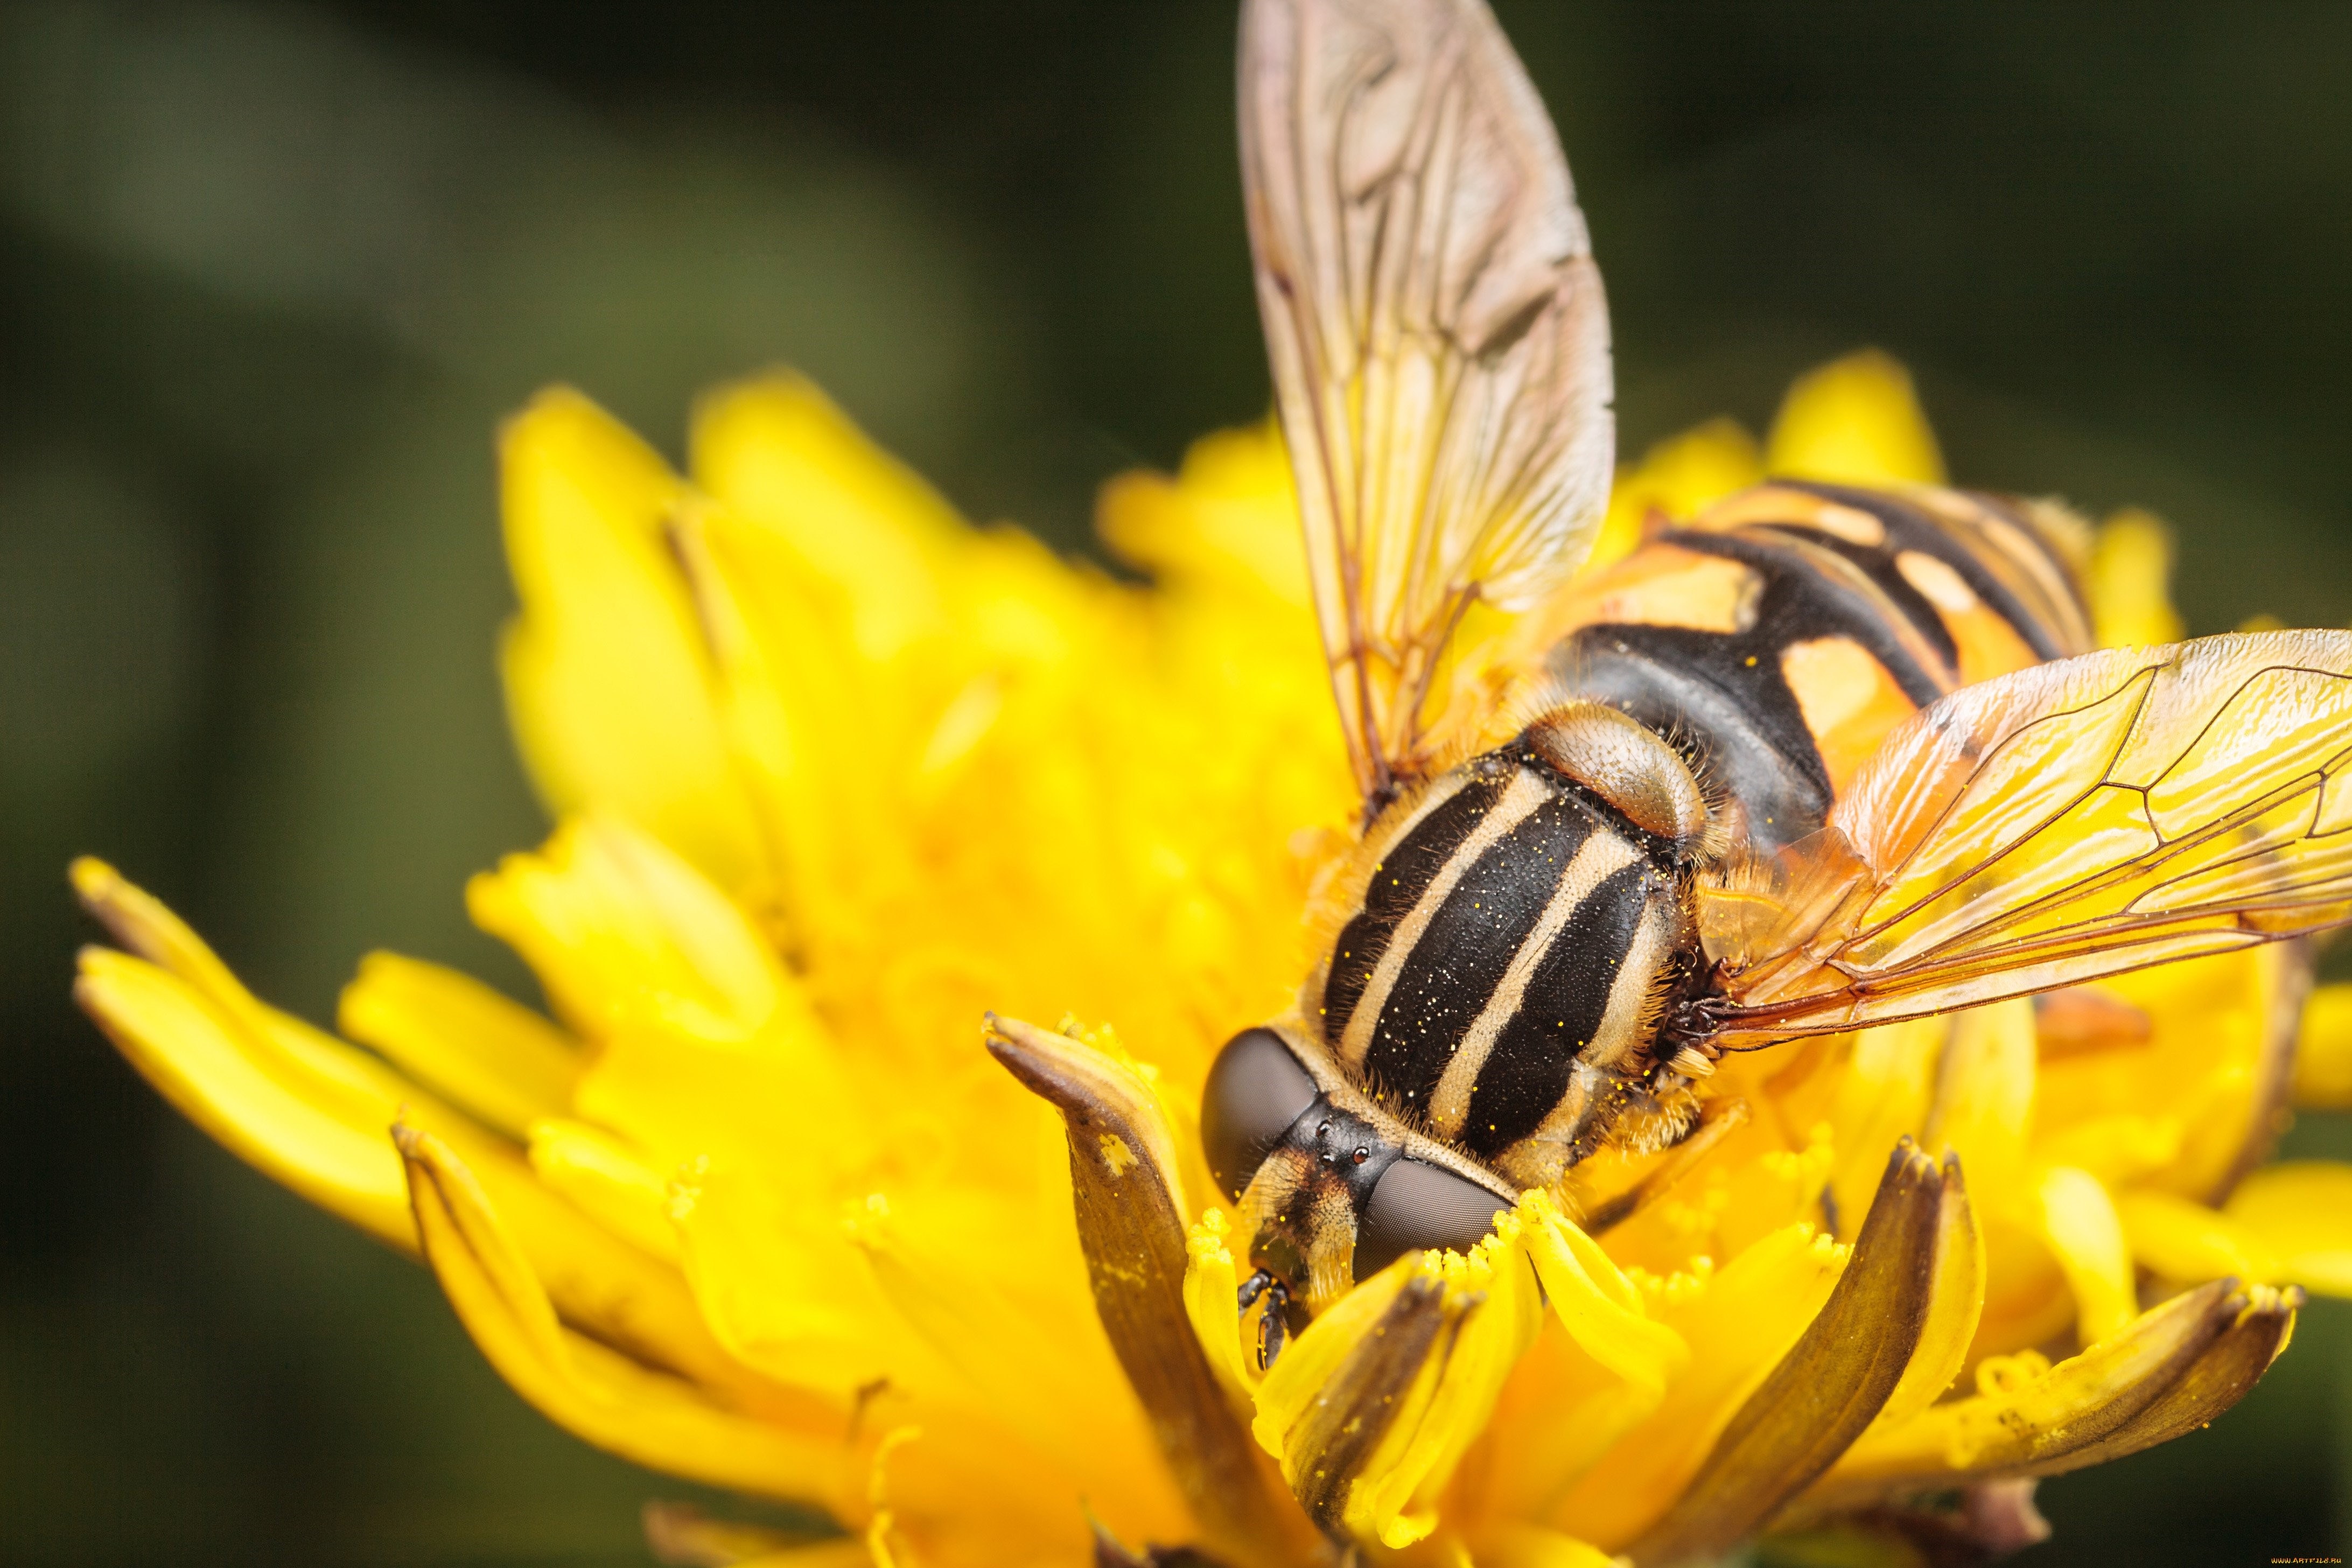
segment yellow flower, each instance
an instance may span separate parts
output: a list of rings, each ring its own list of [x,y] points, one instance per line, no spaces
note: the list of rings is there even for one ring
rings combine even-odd
[[[2291,1081],[2301,967],[2282,947],[2186,963],[2062,995],[1729,1058],[1713,1082],[1728,1111],[1676,1151],[1592,1160],[1561,1193],[1531,1193],[1471,1255],[1409,1255],[1336,1303],[1264,1374],[1242,1341],[1231,1227],[1198,1152],[1192,1108],[1213,1049],[1237,1026],[1279,1012],[1308,963],[1298,915],[1343,841],[1353,805],[1308,611],[1283,454],[1270,427],[1204,439],[1174,479],[1130,475],[1104,492],[1101,541],[1149,586],[1058,559],[1016,531],[971,529],[804,383],[779,376],[720,391],[698,412],[688,479],[572,393],[542,395],[503,435],[506,538],[522,607],[501,648],[516,734],[558,828],[468,887],[468,910],[537,972],[551,1018],[439,966],[377,953],[343,994],[339,1039],[261,1003],[173,915],[100,864],[77,864],[76,887],[123,946],[84,954],[81,1004],[168,1099],[246,1160],[430,1266],[480,1348],[523,1397],[586,1440],[663,1470],[824,1515],[828,1537],[657,1511],[655,1544],[677,1561],[908,1564],[1071,1562],[1181,1542],[1239,1566],[1333,1560],[1339,1542],[1404,1560],[1549,1568],[1705,1558],[1761,1531],[1912,1528],[2015,1545],[2035,1528],[2022,1480],[2136,1450],[2218,1415],[2284,1346],[2299,1288],[2352,1293],[2352,1170],[2258,1164]],[[1937,479],[1941,460],[1898,366],[1867,355],[1801,381],[1766,447],[1722,422],[1665,444],[1621,478],[1610,549],[1770,470],[1896,484]],[[2163,626],[2160,531],[2131,519],[2090,553],[2102,627]],[[2330,992],[2313,1008],[2306,1091],[2337,1104],[2352,1093],[2352,997]]]

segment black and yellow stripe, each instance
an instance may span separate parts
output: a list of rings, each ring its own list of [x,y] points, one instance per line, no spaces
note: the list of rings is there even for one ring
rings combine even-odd
[[[1570,590],[1543,614],[1549,671],[1569,694],[1613,705],[1695,760],[1737,840],[1768,850],[1820,828],[1856,767],[1900,720],[1958,686],[2087,648],[2089,633],[2059,530],[2025,505],[1938,489],[1895,493],[1781,482],[1741,493]],[[1318,1003],[1321,1041],[1338,1069],[1390,1115],[1527,1187],[1550,1181],[1646,1090],[1660,994],[1699,966],[1688,909],[1691,847],[1664,841],[1551,765],[1523,739],[1444,776],[1372,825],[1374,867],[1308,997]]]

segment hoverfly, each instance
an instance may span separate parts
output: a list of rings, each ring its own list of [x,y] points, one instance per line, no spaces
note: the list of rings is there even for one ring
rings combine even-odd
[[[2288,631],[2095,653],[2075,576],[2084,526],[2055,506],[1938,489],[1879,491],[1771,481],[1653,537],[1615,566],[1573,583],[1608,497],[1613,447],[1609,318],[1567,167],[1538,97],[1482,0],[1244,0],[1239,74],[1241,152],[1258,299],[1301,514],[1320,634],[1362,803],[1361,839],[1336,878],[1326,946],[1292,1014],[1234,1037],[1211,1069],[1201,1119],[1211,1171],[1238,1205],[1263,1361],[1313,1312],[1409,1249],[1470,1246],[1528,1189],[1550,1185],[1602,1146],[1654,1151],[1688,1133],[1722,1053],[1916,1017],[2317,930],[2352,917],[2352,634]],[[1482,658],[1455,647],[1466,616],[1522,616]]]

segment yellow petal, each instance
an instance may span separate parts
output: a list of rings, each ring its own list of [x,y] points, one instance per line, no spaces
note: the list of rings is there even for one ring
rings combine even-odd
[[[1718,1555],[1752,1535],[1790,1499],[1818,1477],[1873,1423],[1913,1361],[1935,1300],[1934,1279],[1938,1249],[1954,1237],[1943,1219],[1944,1206],[1959,1189],[1957,1166],[1948,1160],[1941,1168],[1906,1140],[1895,1149],[1844,1272],[1819,1315],[1728,1421],[1700,1465],[1689,1489],[1627,1550],[1637,1561],[1670,1563]]]
[[[2287,1340],[2300,1294],[2218,1281],[2165,1302],[2083,1352],[2053,1367],[2036,1357],[2014,1378],[1979,1377],[1984,1393],[1933,1406],[1899,1426],[1865,1435],[1805,1497],[1799,1511],[1814,1516],[1865,1504],[1880,1497],[1952,1488],[1981,1479],[2059,1473],[2139,1450],[2210,1421],[2252,1385]]]
[[[2294,1095],[2297,1105],[2315,1110],[2352,1110],[2352,984],[2337,984],[2315,987],[2305,1005],[2297,1044],[2294,1075]]]
[[[1955,1020],[1943,1015],[1857,1032],[1843,1072],[1837,1077],[1831,1145],[1841,1153],[1831,1188],[1847,1235],[1852,1236],[1883,1177],[1884,1166],[1877,1151],[1892,1148],[1905,1134],[1917,1134],[1925,1126],[1937,1085],[1938,1066]]]
[[[1061,1492],[1073,1507],[1083,1498],[1120,1534],[1180,1539],[1190,1522],[1168,1466],[1104,1336],[1075,1279],[1032,1280],[1026,1292],[990,1274],[987,1256],[974,1257],[971,1237],[1013,1236],[1037,1218],[1024,1208],[978,1194],[932,1194],[894,1202],[877,1194],[855,1218],[851,1235],[887,1303],[962,1378],[1004,1430],[1034,1455],[1031,1486]],[[1072,1410],[1087,1413],[1083,1423],[1067,1419]],[[1203,1366],[1201,1375],[1223,1406]]]
[[[1233,584],[1275,595],[1281,603],[1303,611],[1310,606],[1304,556],[1298,548],[1295,489],[1278,427],[1270,420],[1257,426],[1213,434],[1192,443],[1175,478],[1139,470],[1112,479],[1104,489],[1098,508],[1097,533],[1122,559],[1156,574],[1163,582]]]
[[[1934,1251],[1932,1296],[1916,1347],[1900,1382],[1874,1423],[1874,1427],[1898,1425],[1942,1396],[1960,1373],[1976,1335],[1983,1310],[1988,1276],[1985,1241],[1966,1188],[1957,1156],[1948,1156]]]
[[[567,1108],[580,1066],[575,1044],[548,1021],[469,976],[442,966],[387,952],[375,952],[363,959],[354,980],[343,989],[337,1025],[348,1037],[375,1048],[406,1075],[448,1099],[492,1128],[522,1139],[532,1122]]]
[[[1472,1256],[1412,1253],[1349,1291],[1314,1320],[1267,1373],[1258,1390],[1256,1433],[1308,1512],[1327,1531],[1399,1547],[1425,1539],[1436,1526],[1435,1500],[1465,1447],[1477,1436],[1512,1365],[1525,1350],[1540,1321],[1533,1281],[1510,1215]]]
[[[557,814],[608,809],[639,823],[730,887],[741,881],[762,859],[750,814],[730,768],[709,694],[709,678],[693,610],[662,538],[668,518],[687,500],[688,489],[643,443],[576,393],[559,388],[542,394],[508,424],[500,441],[502,504],[508,554],[523,611],[508,628],[499,652],[518,744],[544,800]]]
[[[1218,1378],[1232,1394],[1246,1396],[1258,1382],[1259,1371],[1244,1346],[1244,1321],[1237,1306],[1238,1275],[1229,1244],[1230,1224],[1222,1209],[1211,1208],[1189,1230],[1184,1299],[1187,1316]]]
[[[402,1116],[457,1146],[490,1190],[566,1318],[607,1342],[754,1401],[789,1406],[793,1397],[749,1374],[715,1342],[677,1271],[605,1230],[540,1184],[515,1149],[373,1058],[256,1000],[189,929],[161,904],[95,860],[76,863],[74,883],[95,915],[152,963],[105,950],[86,950],[78,997],[135,1067],[190,1118],[232,1151],[303,1195],[405,1251],[415,1247],[415,1227],[393,1185],[406,1186],[383,1131]]]
[[[194,987],[152,964],[109,949],[88,949],[82,953],[75,997],[126,1057],[176,1109],[233,1152],[301,1196],[405,1251],[415,1246],[398,1162],[380,1131],[320,1102],[328,1096],[259,1049],[247,1034],[206,1004]]]
[[[2158,517],[2139,509],[2126,509],[2110,515],[2095,534],[2085,584],[2096,641],[2101,647],[2159,645],[2179,641],[2186,628],[2169,599],[2169,582],[2174,557],[2171,531]]]
[[[836,1509],[851,1495],[839,1438],[801,1435],[750,1419],[716,1405],[689,1384],[659,1373],[562,1327],[535,1272],[510,1238],[471,1172],[441,1141],[411,1128],[401,1128],[396,1140],[405,1166],[421,1247],[458,1316],[486,1356],[518,1393],[549,1417],[591,1443],[634,1461],[708,1483]]]
[[[1537,1525],[1511,1523],[1500,1528],[1477,1553],[1477,1568],[1615,1568],[1624,1561],[1575,1537]]]
[[[478,875],[467,885],[467,906],[477,924],[516,948],[540,976],[558,1011],[591,1035],[637,1026],[661,1026],[710,1043],[751,1044],[776,1028],[803,1032],[814,1026],[772,950],[732,902],[660,841],[617,817],[597,816],[566,822],[539,853],[508,856],[496,872]]]
[[[803,378],[785,374],[721,388],[698,405],[692,433],[690,467],[698,482],[740,514],[775,532],[850,598],[859,650],[869,659],[887,659],[937,626],[943,613],[936,574],[940,555],[968,531],[950,507],[920,479],[877,447],[819,389]]]
[[[2261,1169],[2247,1177],[2223,1206],[2224,1215],[2258,1239],[2276,1259],[2280,1277],[2334,1297],[2352,1296],[2352,1165],[2332,1162],[2290,1162]]]
[[[1495,1232],[1465,1256],[1451,1253],[1423,1255],[1420,1267],[1441,1280],[1448,1300],[1464,1304],[1420,1377],[1347,1492],[1342,1516],[1351,1533],[1397,1550],[1429,1537],[1438,1525],[1438,1500],[1469,1446],[1483,1433],[1506,1380],[1532,1341],[1540,1322],[1540,1300],[1521,1242],[1518,1218],[1505,1215]]]
[[[1589,572],[1624,557],[1639,545],[1653,513],[1673,522],[1689,519],[1716,500],[1761,480],[1764,471],[1761,455],[1753,437],[1733,420],[1718,418],[1651,445],[1635,465],[1617,474],[1604,523],[1583,569]]]
[[[2136,1262],[2164,1279],[2181,1283],[2199,1283],[2226,1277],[2267,1283],[2281,1279],[2279,1262],[2265,1243],[2249,1228],[2200,1204],[2166,1193],[2142,1190],[2116,1194],[2116,1209]]]
[[[1768,440],[1764,467],[1774,476],[1867,485],[1941,484],[1945,479],[1943,462],[1933,434],[1919,408],[1910,376],[1901,364],[1880,352],[1866,349],[1800,376],[1786,395]]]
[[[2084,1171],[2061,1166],[2045,1170],[2038,1185],[2044,1231],[2077,1301],[2077,1334],[2084,1344],[2095,1343],[2129,1324],[2138,1314],[2132,1256],[2116,1206],[2104,1185]]]
[[[681,1255],[677,1235],[668,1216],[668,1182],[617,1138],[601,1129],[557,1118],[541,1118],[528,1128],[530,1163],[543,1184],[570,1199],[608,1229],[667,1262],[678,1263]]]
[[[1647,1318],[1638,1291],[1596,1243],[1559,1211],[1549,1194],[1539,1190],[1524,1196],[1519,1208],[1528,1250],[1556,1316],[1572,1338],[1593,1359],[1645,1394],[1653,1404],[1689,1363],[1690,1348],[1673,1329]]]
[[[1690,1346],[1690,1365],[1671,1384],[1654,1412],[1630,1428],[1551,1507],[1542,1521],[1616,1551],[1661,1516],[1687,1486],[1713,1443],[1742,1404],[1815,1318],[1846,1261],[1847,1251],[1800,1223],[1756,1242],[1677,1301],[1664,1303],[1658,1316]]]
[[[1947,1147],[1958,1153],[1977,1202],[1990,1213],[2031,1197],[2031,1176],[2024,1156],[2037,1087],[2037,1037],[2031,1001],[2020,999],[1970,1009],[1956,1018],[1938,1068],[1937,1088],[1920,1142],[1927,1148]]]

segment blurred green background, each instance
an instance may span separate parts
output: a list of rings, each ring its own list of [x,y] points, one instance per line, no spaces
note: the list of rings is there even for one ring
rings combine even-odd
[[[596,9],[541,0],[369,0],[269,6],[11,3],[0,24],[0,1553],[12,1563],[637,1563],[639,1502],[680,1489],[575,1445],[521,1406],[477,1360],[426,1277],[280,1193],[178,1123],[69,1007],[68,855],[100,851],[174,902],[269,996],[320,1018],[362,951],[384,944],[527,983],[461,916],[461,879],[541,830],[504,737],[490,648],[509,600],[494,531],[494,422],[542,382],[572,380],[674,452],[696,388],[781,360],[804,367],[975,518],[1012,517],[1076,548],[1101,479],[1266,408],[1232,151],[1230,5],[1025,0]],[[2352,622],[2352,6],[1510,4],[1499,5],[1570,146],[1614,304],[1626,449],[1721,411],[1760,426],[1791,374],[1866,342],[1906,358],[1963,481],[2158,510],[2179,527],[2181,604],[2199,632],[2268,609],[2299,624]],[[2319,1304],[2269,1380],[2214,1430],[2042,1491],[2059,1535],[2026,1564],[2247,1563],[2352,1548],[2352,1309]],[[2344,1126],[2306,1117],[2295,1149],[2352,1152]]]

